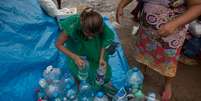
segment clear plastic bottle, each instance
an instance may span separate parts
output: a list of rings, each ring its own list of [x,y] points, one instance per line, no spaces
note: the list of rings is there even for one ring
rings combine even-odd
[[[105,74],[105,69],[104,69],[100,66],[97,70],[96,79],[96,83],[99,85],[103,85],[104,84]]]
[[[62,84],[64,88],[64,90],[69,90],[67,89],[73,88],[71,87],[75,85],[75,81],[71,74],[67,73],[64,73],[64,77],[63,75],[61,82],[62,80]]]
[[[135,67],[135,68],[129,70],[127,74],[127,79],[128,87],[129,85],[132,89],[133,94],[134,93],[137,92],[137,91],[142,89],[142,88],[144,77],[140,70],[139,69]]]
[[[93,91],[90,85],[85,81],[81,81],[80,85],[79,89],[80,87],[79,97],[79,101],[93,101]]]
[[[60,96],[62,94],[61,83],[59,80],[54,80],[51,84],[50,83],[46,89],[45,87],[45,91],[48,97],[52,99],[52,98],[56,98]]]
[[[105,96],[103,92],[97,92],[96,97],[95,95],[94,101],[109,101],[108,97],[106,95]]]
[[[81,59],[85,60],[83,61],[85,62],[83,67],[79,68],[78,74],[78,78],[81,80],[86,80],[88,77],[89,61],[88,63],[87,58],[86,56],[82,56]]]
[[[51,66],[49,66],[44,70],[43,75],[43,76],[48,83],[52,82],[54,80],[60,80],[61,78],[60,79],[61,75],[61,71],[60,68],[53,68],[53,66],[49,65]]]
[[[126,90],[123,88],[121,88],[117,93],[112,100],[113,101],[128,101],[127,94]]]
[[[147,101],[156,101],[156,94],[153,92],[149,92],[147,97]]]

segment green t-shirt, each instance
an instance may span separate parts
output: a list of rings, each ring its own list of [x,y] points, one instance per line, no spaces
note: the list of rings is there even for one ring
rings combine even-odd
[[[99,35],[94,36],[92,39],[88,39],[84,36],[80,23],[80,16],[81,15],[78,14],[70,16],[63,20],[59,22],[60,25],[65,33],[65,34],[69,36],[69,40],[66,41],[66,47],[68,48],[75,53],[79,55],[85,55],[92,59],[97,61],[99,59],[100,53],[101,48],[105,48],[109,46],[112,42],[114,39],[114,34],[112,30],[104,23],[103,26],[103,31],[102,36],[97,36]]]

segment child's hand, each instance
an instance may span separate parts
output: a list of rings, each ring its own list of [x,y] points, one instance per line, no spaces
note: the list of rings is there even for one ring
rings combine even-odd
[[[173,22],[169,22],[165,24],[160,27],[159,31],[158,31],[160,36],[163,37],[167,37],[169,35],[174,33],[177,28],[177,24],[176,24]]]
[[[99,61],[99,65],[103,68],[105,69],[107,66],[107,64],[104,59],[100,59]]]
[[[75,56],[74,61],[79,68],[82,68],[83,67],[85,63],[79,56]]]

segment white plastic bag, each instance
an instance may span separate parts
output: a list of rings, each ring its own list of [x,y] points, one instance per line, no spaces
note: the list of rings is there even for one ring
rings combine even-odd
[[[39,2],[41,6],[46,12],[47,14],[53,17],[57,17],[56,16],[59,12],[56,6],[52,0],[39,0]]]

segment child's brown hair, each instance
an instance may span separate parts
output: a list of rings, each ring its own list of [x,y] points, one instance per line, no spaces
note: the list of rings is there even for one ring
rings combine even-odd
[[[101,35],[103,31],[103,19],[101,15],[97,12],[92,9],[94,8],[87,7],[89,8],[85,8],[81,14],[80,16],[81,26],[83,31],[86,36],[95,36],[93,35],[97,34]]]

